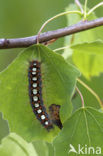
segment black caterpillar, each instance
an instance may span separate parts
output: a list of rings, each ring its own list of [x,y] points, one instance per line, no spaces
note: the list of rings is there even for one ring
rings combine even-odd
[[[41,73],[40,62],[36,60],[35,60],[31,62],[30,61],[29,72],[28,76],[29,78],[29,93],[31,105],[33,109],[33,111],[36,116],[36,117],[44,127],[48,130],[52,129],[53,128],[53,124],[47,112],[46,113],[46,109],[43,103],[42,94],[42,82]]]

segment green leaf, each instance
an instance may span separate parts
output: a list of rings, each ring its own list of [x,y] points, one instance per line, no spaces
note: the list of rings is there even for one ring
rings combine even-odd
[[[18,156],[38,156],[32,144],[30,143],[28,143],[19,136],[14,133],[11,133],[11,134],[2,140],[2,144],[0,146],[0,156],[15,156],[13,155]]]
[[[38,156],[53,156],[54,154],[54,153],[53,149],[52,144],[48,143],[44,141],[38,140],[40,141],[37,141],[33,142],[34,148],[35,146],[36,151],[38,154]]]
[[[0,143],[2,139],[3,138],[7,135],[9,134],[9,129],[8,122],[7,121],[3,119],[2,113],[0,111]]]
[[[54,154],[54,150],[52,144],[41,140],[33,142],[34,147],[38,155],[39,156],[53,156]]]
[[[102,71],[103,73],[103,42],[99,41],[95,41],[97,42],[87,43],[85,43],[77,45],[70,47],[73,49],[73,53],[72,58],[75,65],[79,68],[81,72],[85,77],[89,79],[90,78],[93,76],[98,76]]]
[[[54,148],[52,144],[51,143],[47,143],[48,151],[48,156],[54,156]]]
[[[48,107],[52,104],[56,104],[61,105],[60,113],[60,117],[62,121],[62,124],[70,115],[72,110],[71,101],[71,97],[73,93],[75,87],[77,75],[78,77],[80,73],[78,71],[75,67],[71,65],[66,63],[62,56],[53,52],[53,51],[42,45],[36,45],[27,49],[5,70],[1,73],[0,78],[0,109],[4,114],[5,118],[8,119],[11,131],[11,132],[15,132],[21,136],[25,139],[29,141],[33,141],[37,139],[42,139],[50,141],[51,140],[56,136],[59,131],[59,128],[55,127],[54,129],[49,132],[44,128],[36,118],[33,112],[32,113],[32,108],[30,104],[28,86],[28,72],[29,64],[30,60],[34,60],[37,59],[41,61],[42,83],[42,90],[43,100],[47,110],[48,112]]]
[[[47,145],[45,141],[35,141],[34,143],[33,141],[34,148],[35,146],[36,151],[38,154],[38,156],[48,156],[49,153],[47,152],[49,152],[48,149]]]
[[[93,147],[95,151],[95,154],[93,155],[97,155],[96,154],[97,147],[100,147],[102,151],[103,147],[103,141],[102,143],[103,137],[103,113],[92,108],[82,108],[77,111],[65,122],[63,130],[61,131],[54,141],[55,155],[56,156],[60,156],[77,155],[78,152],[78,146],[84,147],[83,150],[84,154],[88,155],[88,147]],[[72,153],[69,153],[71,144],[74,147],[77,152],[76,154],[71,152]],[[85,149],[87,146],[87,152],[86,154]],[[80,154],[78,154],[78,155],[82,156],[81,152]],[[103,156],[103,153],[99,155]],[[92,156],[92,153],[91,154]]]

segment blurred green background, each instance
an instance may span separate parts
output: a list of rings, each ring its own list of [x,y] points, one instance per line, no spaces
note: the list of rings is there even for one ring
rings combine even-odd
[[[47,0],[42,0],[44,1],[38,0],[0,0],[0,38],[12,38],[25,37],[37,34],[37,33],[41,26],[46,20],[55,15],[59,13],[64,11],[68,4],[74,2],[74,0],[51,0],[53,1]],[[0,50],[0,71],[4,69],[17,55],[21,50],[22,49],[10,49],[8,50]],[[63,16],[55,20],[46,26],[45,31],[57,29],[62,27],[67,26],[66,23],[66,17]],[[60,47],[63,45],[64,38],[57,40],[51,47],[54,49]],[[91,0],[87,3],[90,8],[99,2],[102,2],[99,0]],[[102,7],[96,10],[96,15],[97,13],[98,17],[102,15]],[[81,0],[82,3],[84,3],[84,0]]]

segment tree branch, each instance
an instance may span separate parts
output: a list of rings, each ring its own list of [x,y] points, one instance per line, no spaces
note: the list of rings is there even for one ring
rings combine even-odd
[[[55,30],[42,33],[40,36],[39,41],[41,43],[49,41],[53,39],[55,39],[69,35],[83,31],[93,28],[98,27],[103,25],[103,17],[100,18],[95,20],[89,21],[83,21],[71,26]],[[34,36],[22,38],[8,39],[0,39],[0,49],[18,48],[28,47],[32,45],[37,43],[37,35]]]

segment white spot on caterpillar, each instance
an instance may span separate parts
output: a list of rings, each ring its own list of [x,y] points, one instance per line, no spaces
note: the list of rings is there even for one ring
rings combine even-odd
[[[41,119],[44,120],[45,119],[45,115],[41,115]]]
[[[33,97],[34,102],[37,101],[38,101],[38,97],[36,96]]]

